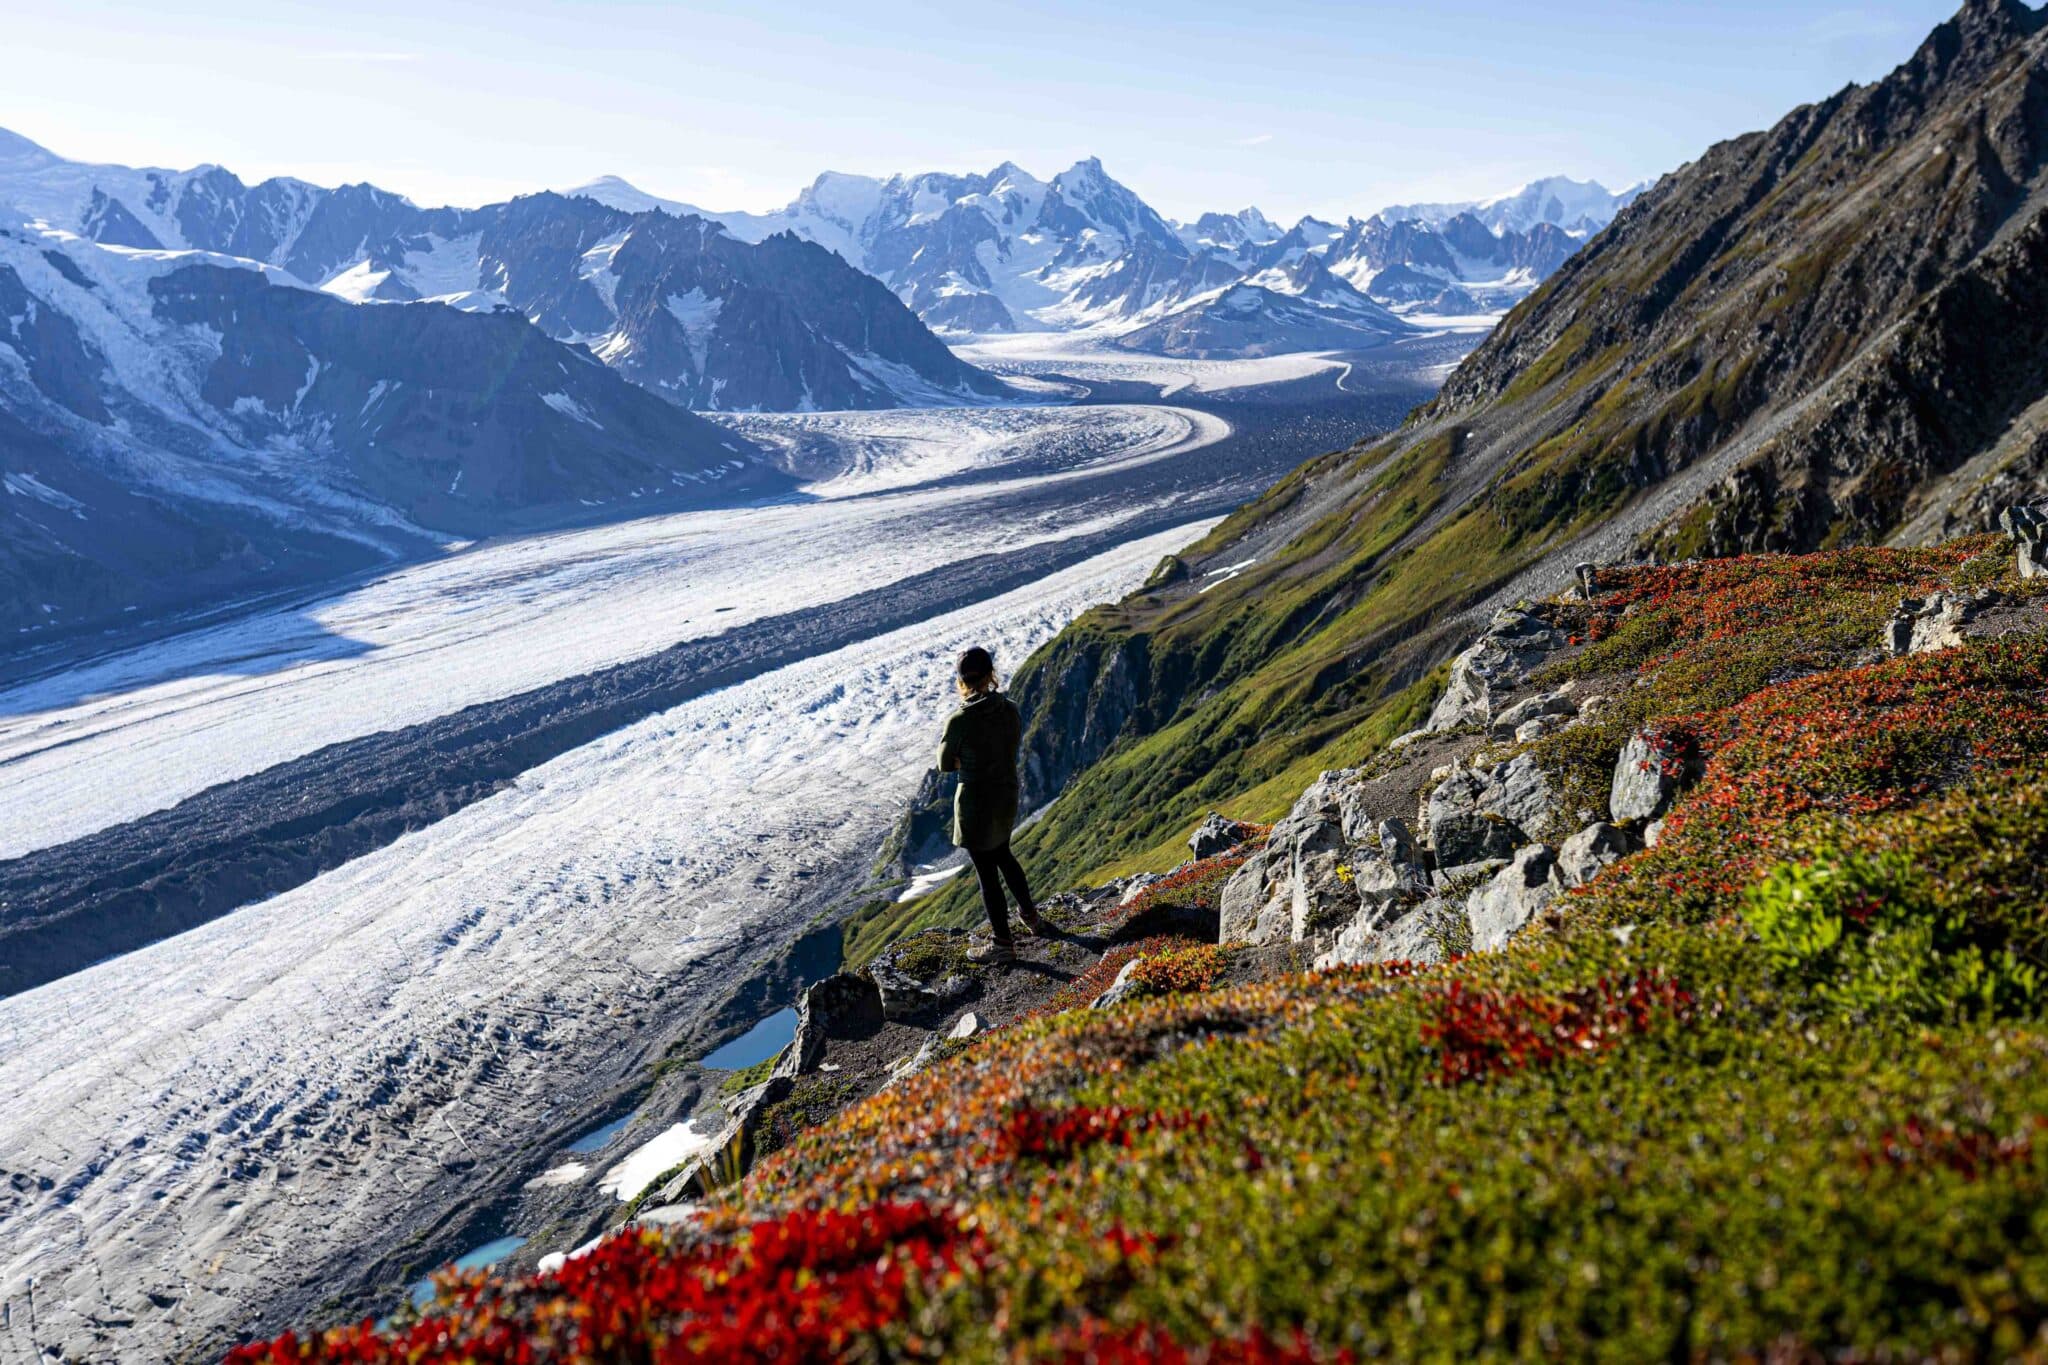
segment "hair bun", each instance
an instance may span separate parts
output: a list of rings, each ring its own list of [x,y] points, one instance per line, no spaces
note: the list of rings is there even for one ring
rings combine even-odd
[[[963,680],[972,683],[992,677],[994,673],[994,662],[989,650],[976,646],[968,649],[959,656],[957,667],[958,676]]]

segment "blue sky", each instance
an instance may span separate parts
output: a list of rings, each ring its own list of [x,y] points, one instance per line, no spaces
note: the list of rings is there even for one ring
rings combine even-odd
[[[1769,124],[1792,106],[1889,70],[1961,0],[1719,0],[1423,0],[1419,3],[1192,0],[1186,3],[826,4],[383,0],[317,5],[281,0],[190,0],[178,6],[115,0],[12,5],[0,124],[74,158],[179,166],[218,161],[250,180],[286,172],[324,183],[368,179],[427,203],[476,203],[613,172],[654,192],[721,209],[777,207],[820,170],[986,169],[1007,157],[1046,176],[1090,153],[1170,216],[1255,202],[1277,218],[1368,212],[1388,202],[1481,196],[1551,172],[1624,184],[1688,160],[1716,139]]]

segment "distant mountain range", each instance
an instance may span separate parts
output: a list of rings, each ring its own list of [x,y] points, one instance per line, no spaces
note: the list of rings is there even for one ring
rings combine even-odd
[[[1529,290],[1631,197],[1557,179],[1475,206],[1432,206],[1414,221],[1304,219],[1284,231],[1254,208],[1173,224],[1089,159],[1044,182],[1008,162],[985,175],[822,176],[779,214],[709,214],[647,195],[616,179],[472,209],[422,207],[370,184],[326,188],[283,177],[250,185],[216,165],[181,171],[79,163],[0,131],[0,640],[328,576],[461,537],[780,490],[788,481],[741,439],[694,416],[694,410],[822,410],[1005,401],[1009,386],[959,359],[934,332],[1069,328],[1132,349],[1208,357],[1369,348],[1437,315],[1497,312]]]
[[[1640,187],[1616,193],[1593,183],[1551,177],[1492,200],[1394,208],[1340,225],[1307,217],[1284,231],[1257,209],[1200,215],[1192,225],[1169,222],[1091,157],[1044,181],[1008,161],[983,175],[933,173],[877,178],[827,172],[775,214],[717,213],[650,195],[614,176],[566,191],[629,211],[711,217],[740,239],[760,241],[785,232],[819,244],[880,279],[936,330],[973,333],[1085,329],[1116,336],[1120,345],[1175,354],[1259,354],[1278,349],[1360,348],[1407,330],[1397,313],[1485,315],[1510,308],[1640,193]],[[1322,269],[1301,270],[1304,258],[1316,258]]]
[[[736,435],[631,384],[585,349],[558,342],[512,309],[475,313],[435,306],[360,307],[238,258],[189,252],[107,250],[13,217],[0,221],[0,640],[132,612],[155,612],[317,578],[432,548],[452,538],[590,517],[607,508],[679,506],[780,490],[789,484]]]
[[[0,204],[107,248],[215,252],[275,267],[295,280],[354,302],[406,302],[431,298],[471,312],[513,307],[557,340],[581,344],[636,382],[684,406],[699,409],[836,409],[982,401],[1009,396],[1001,383],[958,360],[887,290],[834,255],[791,240],[748,240],[668,212],[621,210],[589,199],[540,194],[477,209],[425,209],[369,184],[326,189],[284,177],[249,186],[219,166],[179,172],[69,162],[14,134],[0,132]]]
[[[218,166],[179,172],[73,163],[15,135],[0,133],[0,643],[322,578],[483,534],[780,492],[791,485],[757,449],[691,409],[837,409],[990,401],[1012,396],[1006,385],[957,358],[889,289],[832,253],[788,235],[747,243],[710,221],[543,194],[474,210],[425,209],[370,185],[328,189],[284,178],[249,186]]]

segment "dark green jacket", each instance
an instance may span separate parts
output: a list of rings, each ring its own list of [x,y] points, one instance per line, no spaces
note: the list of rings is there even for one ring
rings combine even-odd
[[[1021,716],[1014,703],[997,691],[965,703],[945,724],[937,765],[942,772],[958,771],[961,779],[955,799],[952,837],[954,844],[972,851],[984,851],[1005,846],[1016,823],[1019,797],[1017,755],[1021,737]]]

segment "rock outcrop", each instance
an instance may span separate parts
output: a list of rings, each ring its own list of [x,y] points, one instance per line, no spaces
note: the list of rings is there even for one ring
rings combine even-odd
[[[1364,781],[1356,771],[1327,772],[1304,792],[1286,818],[1275,824],[1264,849],[1252,855],[1226,883],[1221,896],[1221,940],[1258,943],[1301,942],[1337,931],[1364,914],[1376,923],[1427,891],[1427,872],[1417,862],[1413,838],[1399,819],[1379,819],[1359,800]]]
[[[1554,901],[1562,888],[1551,849],[1537,843],[1518,848],[1507,866],[1501,869],[1490,883],[1472,894],[1467,906],[1474,948],[1479,951],[1496,951]]]
[[[1571,680],[1531,689],[1535,670],[1568,640],[1554,625],[1532,612],[1504,611],[1457,658],[1447,690],[1434,709],[1431,726],[1390,744],[1383,761],[1414,765],[1413,746],[1435,735],[1453,751],[1418,790],[1420,841],[1400,819],[1375,813],[1390,797],[1390,787],[1363,769],[1326,772],[1303,792],[1264,850],[1254,854],[1223,889],[1222,938],[1258,944],[1309,943],[1323,967],[1384,961],[1439,962],[1460,952],[1497,950],[1560,903],[1560,899],[1643,845],[1639,827],[1662,815],[1697,765],[1693,745],[1684,733],[1637,732],[1615,761],[1611,821],[1597,819],[1573,831],[1533,742],[1554,730],[1587,724],[1612,704]],[[1582,565],[1581,583],[1598,581],[1597,569]]]
[[[1893,617],[1885,626],[1882,643],[1886,653],[1895,657],[1958,647],[1963,642],[1964,628],[1979,612],[1995,603],[1995,596],[1987,592],[1969,593],[1937,592],[1924,599],[1914,598],[1902,599]]]
[[[1688,770],[1689,755],[1682,741],[1676,737],[1640,732],[1630,739],[1617,761],[1609,797],[1609,810],[1614,819],[1621,822],[1647,822],[1664,814]]]
[[[2000,514],[1999,527],[2014,538],[2017,544],[2017,568],[2021,577],[2029,579],[2048,576],[2048,512],[2038,507],[2022,504],[2009,507]]]
[[[868,965],[867,973],[879,993],[884,1018],[892,1022],[928,1022],[972,994],[977,985],[964,960],[969,945],[967,932],[955,929],[931,930],[920,954],[899,946],[883,953]],[[928,952],[930,938],[945,942],[953,951]]]
[[[1510,608],[1497,613],[1480,639],[1452,659],[1449,687],[1432,712],[1425,728],[1431,732],[1442,732],[1470,724],[1484,726],[1492,723],[1495,694],[1506,692],[1523,681],[1529,669],[1567,641],[1545,621],[1529,612]]]
[[[1544,773],[1531,755],[1524,753],[1496,766],[1467,767],[1457,764],[1428,796],[1426,821],[1430,842],[1440,864],[1453,865],[1511,855],[1517,847],[1545,833],[1553,818],[1554,797]]]
[[[1205,859],[1226,853],[1244,842],[1252,831],[1243,823],[1212,812],[1189,837],[1188,846],[1194,858]]]
[[[1556,873],[1567,889],[1583,885],[1592,880],[1603,869],[1634,851],[1635,845],[1621,828],[1605,822],[1595,822],[1564,841],[1556,854]]]
[[[888,1020],[882,992],[872,977],[842,972],[808,987],[800,1007],[796,1033],[774,1069],[774,1076],[797,1077],[816,1070],[828,1041],[864,1039],[879,1031]]]

